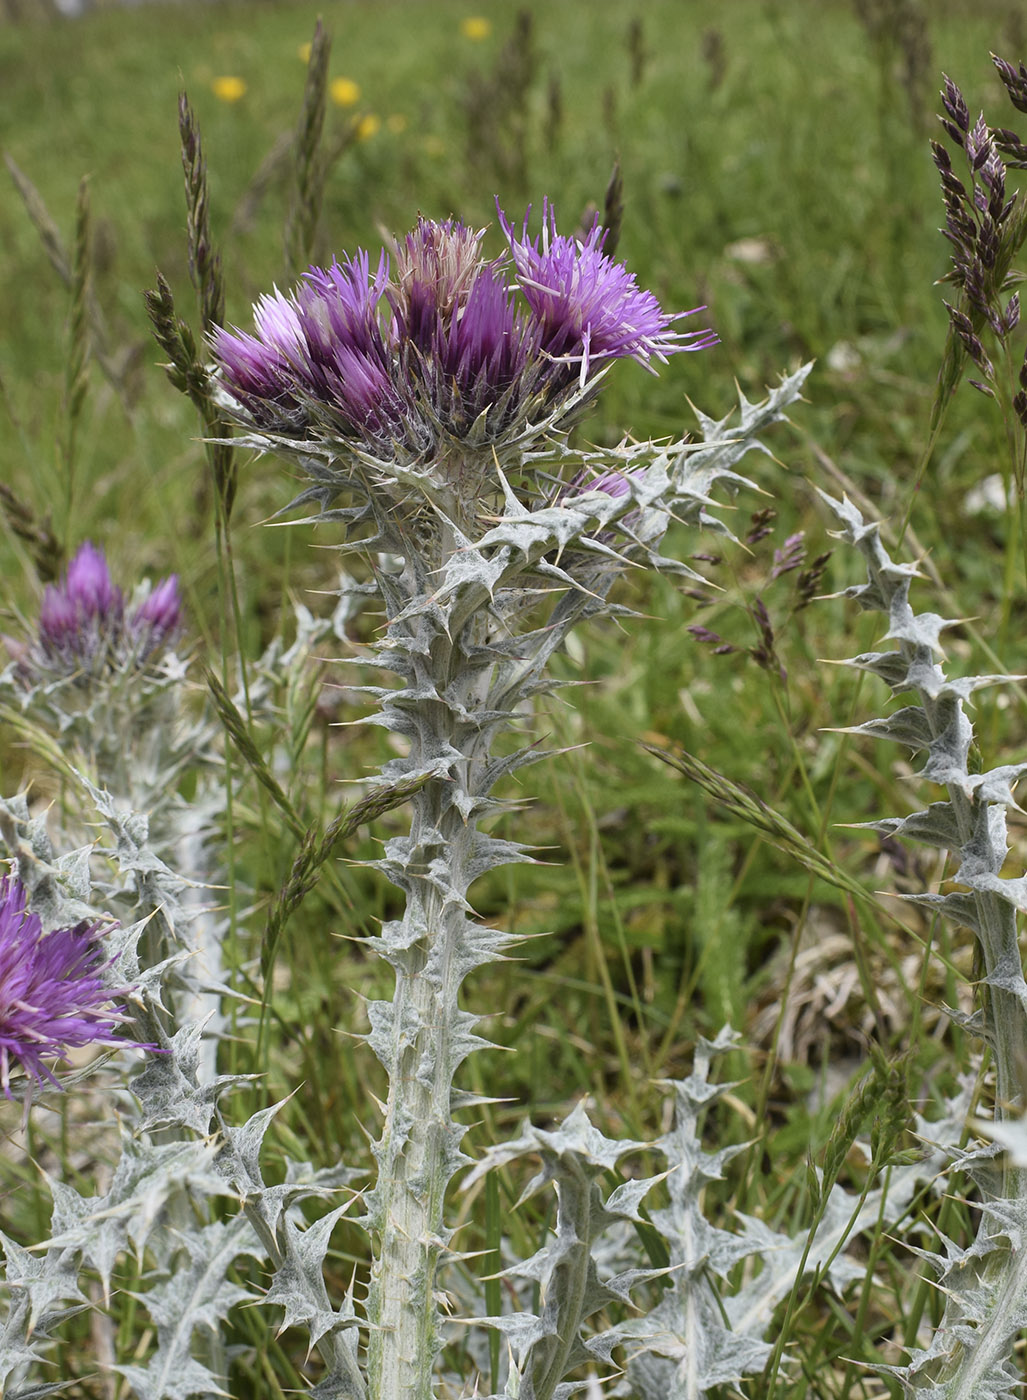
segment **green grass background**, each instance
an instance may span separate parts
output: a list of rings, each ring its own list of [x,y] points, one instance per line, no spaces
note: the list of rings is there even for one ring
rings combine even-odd
[[[941,873],[928,855],[885,850],[838,825],[901,812],[934,796],[911,785],[905,755],[852,743],[832,730],[878,713],[884,697],[820,661],[868,649],[876,630],[841,601],[795,610],[794,575],[770,582],[774,549],[803,529],[811,558],[832,547],[810,486],[853,486],[888,520],[909,518],[967,626],[951,642],[956,666],[989,671],[980,643],[995,646],[1009,671],[1023,671],[1023,586],[1002,567],[1011,518],[968,513],[966,493],[1006,461],[1002,425],[972,388],[960,388],[925,473],[919,474],[945,335],[943,215],[928,145],[943,71],[996,123],[1022,131],[987,56],[1024,57],[1024,9],[1015,3],[877,3],[863,9],[827,0],[573,0],[525,5],[533,31],[521,96],[501,58],[518,11],[507,3],[264,3],[104,8],[73,24],[34,13],[0,24],[0,145],[28,176],[69,244],[79,178],[89,175],[95,297],[129,368],[117,393],[93,364],[69,490],[65,440],[68,296],[11,184],[0,202],[0,478],[72,549],[85,537],[102,543],[121,577],[177,570],[184,584],[198,656],[216,659],[221,635],[211,493],[194,413],[163,379],[140,297],[159,267],[192,318],[175,105],[184,86],[202,126],[232,321],[245,325],[253,298],[283,278],[284,175],[254,198],[254,180],[276,142],[296,126],[305,75],[299,52],[320,13],[334,40],[330,72],[360,84],[357,107],[329,109],[327,144],[369,114],[381,128],[346,148],[328,175],[317,256],[377,243],[423,214],[494,226],[494,197],[513,215],[549,196],[567,228],[602,197],[615,159],[624,173],[625,217],[619,254],[669,309],[706,305],[721,345],[674,361],[657,379],[620,365],[582,434],[595,441],[678,434],[692,423],[689,400],[717,416],[800,362],[816,358],[804,405],[749,469],[770,499],[743,492],[730,521],[744,538],[754,510],[775,509],[771,533],[747,551],[674,531],[673,549],[722,555],[703,567],[718,590],[700,601],[662,579],[629,580],[623,591],[641,617],[584,631],[557,665],[571,686],[539,712],[539,730],[568,753],[529,773],[516,828],[548,861],[481,882],[482,915],[529,935],[520,961],[478,976],[467,994],[508,1054],[484,1052],[467,1069],[477,1088],[508,1099],[471,1130],[471,1147],[512,1132],[525,1107],[542,1120],[589,1092],[604,1123],[643,1137],[660,1123],[659,1079],[686,1072],[695,1038],[729,1022],[743,1033],[734,1111],[718,1132],[757,1139],[723,1194],[778,1223],[803,1221],[807,1154],[818,1159],[869,1037],[908,1059],[909,1097],[919,1105],[978,1060],[936,1008],[957,998],[970,960],[945,931],[891,920],[882,901],[845,899],[638,745],[678,744],[760,796],[873,891],[923,887]],[[367,1158],[359,1124],[374,1124],[372,1056],[346,1033],[363,1028],[362,997],[384,994],[387,979],[349,938],[371,930],[393,896],[357,866],[339,866],[342,895],[321,887],[292,920],[278,957],[272,1031],[258,1054],[245,1027],[231,1053],[234,1069],[264,1071],[268,1099],[300,1088],[278,1122],[280,1149],[321,1162]],[[292,597],[324,612],[337,567],[331,529],[268,530],[261,523],[288,501],[294,484],[273,460],[243,462],[233,532],[245,656],[290,627]],[[261,737],[307,819],[329,820],[342,793],[383,757],[382,736],[328,725],[362,713],[344,689],[311,714],[317,676]],[[910,1266],[896,1246],[893,1286],[855,1326],[847,1311],[817,1294],[795,1326],[796,1396],[880,1395],[882,1383],[845,1361],[902,1338]],[[254,790],[236,808],[236,874],[258,897],[238,914],[238,962],[251,971],[267,903],[286,877],[296,850]],[[9,529],[0,534],[0,629],[16,635],[40,595],[28,554]],[[976,713],[990,764],[1022,752],[1023,710],[990,696]],[[757,641],[746,607],[758,592],[769,607],[784,681],[743,653]],[[299,1382],[301,1350],[284,1342],[260,1373],[272,1396]],[[743,652],[715,657],[685,631],[698,621],[730,638]],[[32,776],[22,751],[0,745],[4,792]],[[860,581],[856,558],[834,554],[822,591]],[[396,815],[346,853],[354,862],[373,855]],[[247,85],[238,102],[219,101],[212,84],[227,74]],[[338,1245],[341,1287],[361,1242],[355,1233]],[[492,32],[474,42],[459,27],[470,14],[488,19]],[[36,1224],[24,1210],[4,1227],[27,1240]],[[31,1164],[11,1155],[12,1182],[36,1182]],[[526,1250],[543,1220],[513,1225]],[[480,1221],[481,1201],[456,1201],[454,1211]],[[345,684],[352,672],[326,663],[321,676]],[[903,49],[901,24],[912,15],[917,43]]]

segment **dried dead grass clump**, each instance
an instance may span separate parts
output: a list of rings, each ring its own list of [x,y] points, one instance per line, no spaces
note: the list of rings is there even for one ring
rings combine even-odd
[[[852,934],[840,911],[827,905],[812,905],[802,927],[794,955],[791,944],[783,944],[773,958],[747,1035],[751,1044],[766,1051],[776,1043],[776,1056],[781,1063],[812,1064],[863,1056],[867,1042],[901,1043],[912,1026],[915,1002],[922,998],[919,1010],[920,1035],[937,1038],[946,1034],[950,974],[941,956],[929,957],[926,975],[922,972],[923,947],[900,928],[888,933],[886,945],[866,943],[861,954],[863,967],[854,955]],[[964,947],[953,951],[952,961],[959,993],[958,1010],[968,1015],[974,1010],[971,980],[973,952],[969,937]],[[927,927],[914,929],[927,941]]]

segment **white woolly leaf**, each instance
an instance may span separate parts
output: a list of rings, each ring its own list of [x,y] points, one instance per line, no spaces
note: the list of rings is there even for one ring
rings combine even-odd
[[[108,1191],[101,1197],[82,1197],[65,1183],[51,1182],[54,1204],[52,1224],[53,1236],[48,1243],[48,1252],[74,1247],[95,1268],[109,1291],[111,1274],[119,1254],[133,1246],[139,1253],[149,1244],[153,1230],[161,1223],[167,1203],[185,1190],[194,1190],[201,1195],[231,1195],[230,1187],[212,1167],[216,1149],[204,1141],[181,1141],[154,1145],[125,1138],[121,1157]]]
[[[191,1357],[182,1359],[158,1352],[149,1365],[123,1364],[115,1368],[131,1385],[139,1400],[189,1400],[196,1396],[229,1396],[229,1392],[221,1386],[217,1377],[207,1366]]]
[[[134,1295],[145,1305],[156,1326],[158,1345],[155,1355],[145,1364],[117,1367],[135,1389],[141,1400],[186,1400],[193,1395],[224,1394],[215,1375],[192,1356],[193,1333],[198,1329],[217,1337],[233,1305],[253,1299],[253,1294],[226,1279],[228,1270],[239,1256],[264,1257],[252,1229],[243,1216],[226,1223],[215,1222],[184,1236],[182,1243],[190,1258],[186,1266],[180,1261],[181,1248],[174,1252],[171,1276]]]
[[[265,1296],[265,1303],[280,1306],[284,1314],[278,1333],[293,1325],[307,1328],[312,1347],[328,1332],[337,1328],[354,1326],[356,1321],[352,1314],[338,1313],[327,1304],[327,1298],[315,1303],[309,1284],[309,1279],[321,1275],[332,1231],[339,1219],[349,1213],[353,1201],[344,1203],[302,1231],[290,1218],[282,1222],[288,1241],[288,1252],[285,1262],[276,1272],[271,1287]]]
[[[886,818],[871,822],[852,824],[852,829],[870,829],[889,837],[901,836],[943,849],[952,849],[958,842],[962,834],[957,814],[950,803],[940,802],[902,818]]]
[[[915,751],[929,747],[933,736],[928,718],[921,706],[911,706],[896,711],[885,717],[868,721],[858,725],[840,728],[834,732],[885,738],[905,744]]]
[[[87,1300],[79,1287],[77,1262],[73,1250],[56,1250],[41,1254],[30,1252],[0,1231],[0,1246],[3,1250],[5,1263],[4,1282],[14,1297],[25,1300],[27,1308],[28,1332],[36,1331],[42,1317],[55,1311],[55,1305],[69,1303],[87,1305]]]

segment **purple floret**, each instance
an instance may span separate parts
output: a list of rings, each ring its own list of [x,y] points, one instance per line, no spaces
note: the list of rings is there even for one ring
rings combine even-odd
[[[69,564],[66,575],[66,592],[83,614],[89,616],[111,617],[120,614],[123,604],[121,591],[113,584],[103,551],[85,541]]]
[[[103,552],[86,540],[68,566],[63,582],[46,587],[40,611],[39,638],[41,649],[49,659],[67,661],[88,666],[109,639],[122,627],[124,607],[121,591],[113,584]]]
[[[26,891],[19,881],[5,876],[0,882],[0,1087],[7,1098],[12,1098],[10,1076],[15,1062],[38,1084],[58,1082],[45,1060],[67,1061],[70,1050],[96,1044],[154,1048],[120,1038],[118,1028],[127,1018],[114,1004],[131,989],[106,986],[102,975],[109,963],[105,962],[99,924],[82,923],[44,934],[39,916],[26,910]]]
[[[327,269],[312,267],[289,298],[276,290],[273,296],[263,296],[254,307],[255,335],[216,329],[213,339],[214,352],[233,394],[260,426],[302,427],[321,404],[330,408],[342,432],[394,432],[401,412],[391,373],[391,351],[377,311],[388,278],[388,261],[383,251],[372,277],[367,253],[360,249],[354,257],[336,261]]]

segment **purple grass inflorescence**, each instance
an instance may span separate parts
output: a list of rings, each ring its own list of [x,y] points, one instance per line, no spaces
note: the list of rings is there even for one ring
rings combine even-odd
[[[25,650],[21,660],[25,670],[62,675],[97,674],[111,666],[142,665],[173,638],[181,624],[182,612],[177,577],[173,575],[161,580],[135,609],[127,614],[122,590],[113,583],[103,551],[85,541],[69,564],[64,580],[46,588],[40,611],[37,646]]]
[[[102,976],[106,968],[99,924],[82,923],[44,934],[39,916],[26,910],[26,891],[19,881],[6,876],[0,880],[0,1089],[11,1099],[11,1068],[16,1060],[37,1084],[57,1081],[44,1059],[67,1060],[69,1050],[95,1044],[155,1048],[122,1039],[117,1030],[126,1017],[112,1004],[126,995],[130,988],[110,988]]]
[[[480,253],[484,230],[471,230],[458,221],[434,222],[423,218],[394,248],[392,261],[383,249],[375,266],[364,250],[325,269],[312,267],[296,290],[262,297],[254,309],[255,334],[217,329],[212,342],[222,386],[238,413],[258,431],[353,449],[379,462],[427,459],[454,442],[486,448],[532,435],[534,425],[556,426],[609,361],[627,357],[645,364],[678,351],[707,348],[717,337],[709,330],[686,333],[671,329],[680,317],[663,312],[653,294],[640,288],[625,267],[603,253],[604,230],[596,222],[583,241],[557,233],[553,209],[545,202],[541,239],[529,240],[526,217],[520,236],[499,209],[509,251],[491,262]]]

